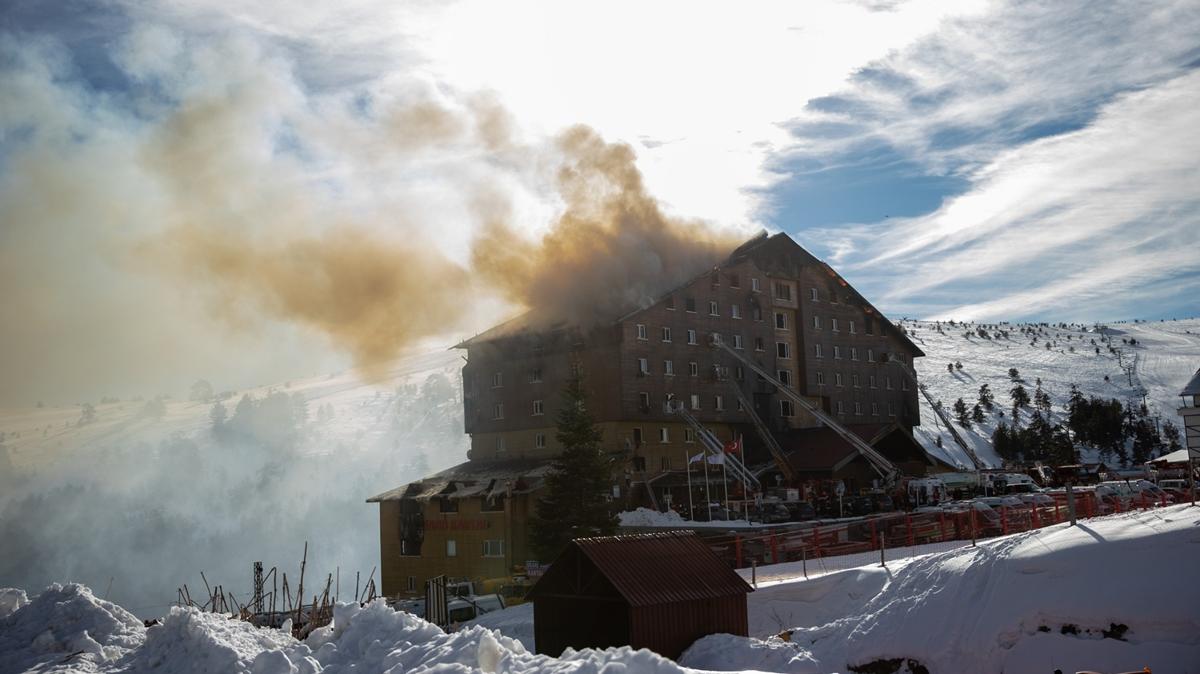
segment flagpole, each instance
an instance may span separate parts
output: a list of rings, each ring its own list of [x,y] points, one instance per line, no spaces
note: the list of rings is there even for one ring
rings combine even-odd
[[[709,504],[710,500],[708,467],[708,451],[706,446],[702,453],[702,459],[704,467],[705,485],[705,500],[704,507],[706,511],[706,516],[705,521],[711,521],[711,512]]]
[[[748,511],[747,503],[750,496],[748,480],[746,479],[749,473],[744,460],[744,454],[743,435],[739,433],[737,446],[736,450],[738,455],[738,458],[744,470],[742,475],[743,481],[743,511]]]
[[[722,465],[723,481],[725,493],[726,511],[726,515],[725,519],[728,520],[730,512],[730,506],[726,464],[727,462],[727,457],[722,453]]]
[[[687,475],[689,513],[689,519],[694,520],[695,514],[693,503],[692,486],[690,476],[691,472],[690,463],[690,457],[686,448],[684,448],[685,456],[685,468]]]

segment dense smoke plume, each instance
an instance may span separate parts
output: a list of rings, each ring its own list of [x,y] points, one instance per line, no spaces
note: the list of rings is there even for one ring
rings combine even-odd
[[[613,319],[625,311],[647,304],[662,292],[713,266],[739,242],[734,236],[718,232],[707,222],[668,217],[646,189],[631,146],[605,142],[594,130],[580,125],[563,133],[556,142],[564,158],[556,173],[556,186],[565,208],[539,242],[524,241],[516,232],[514,223],[492,218],[486,221],[471,254],[474,270],[502,291],[507,299],[532,310],[544,322],[564,321],[581,324]]]
[[[468,327],[473,302],[493,295],[533,314],[543,325],[564,322],[586,325],[613,318],[717,263],[737,242],[702,221],[670,218],[646,189],[631,146],[605,142],[594,130],[578,125],[543,145],[518,145],[502,108],[475,100],[455,108],[426,102],[397,106],[380,115],[379,142],[399,154],[451,150],[477,152],[523,176],[547,171],[560,212],[538,240],[522,234],[530,223],[519,222],[508,196],[491,187],[465,181],[458,189],[480,221],[467,264],[454,263],[421,235],[437,225],[437,214],[415,214],[411,204],[398,204],[388,223],[365,226],[337,208],[322,211],[308,194],[262,173],[249,179],[245,167],[256,163],[223,143],[244,113],[229,102],[186,104],[159,129],[143,153],[147,164],[172,196],[170,226],[143,250],[189,284],[202,281],[218,314],[234,324],[244,324],[258,312],[320,331],[369,374],[419,340]],[[387,235],[389,230],[410,233],[404,242]],[[246,185],[270,189],[248,194]]]

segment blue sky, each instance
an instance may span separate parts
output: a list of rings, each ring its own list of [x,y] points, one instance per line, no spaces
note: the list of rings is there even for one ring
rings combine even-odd
[[[190,188],[223,189],[209,217],[268,238],[287,231],[278,206],[260,195],[322,195],[319,208],[300,219],[319,229],[350,218],[377,222],[381,235],[427,241],[450,259],[467,264],[488,194],[504,193],[507,208],[532,240],[544,232],[560,203],[541,173],[555,135],[574,124],[588,124],[608,140],[631,144],[648,187],[673,217],[703,219],[729,232],[785,231],[835,267],[892,316],[1000,320],[1108,320],[1196,315],[1200,285],[1200,134],[1194,133],[1200,101],[1200,15],[1193,2],[865,2],[757,3],[750,7],[713,3],[394,3],[366,0],[337,3],[135,2],[18,2],[0,10],[0,93],[8,103],[0,114],[0,190],[7,283],[36,287],[13,301],[37,318],[4,334],[12,363],[61,360],[65,387],[79,347],[63,334],[93,334],[111,368],[92,365],[96,378],[110,378],[162,339],[183,346],[199,368],[247,370],[228,351],[271,352],[242,374],[270,380],[302,360],[316,369],[345,363],[322,338],[278,320],[245,329],[211,315],[213,298],[164,283],[133,250],[178,212],[197,205]],[[397,112],[418,103],[445,109],[472,124],[494,121],[508,134],[504,147]],[[180,128],[203,133],[207,143],[180,154],[156,154]],[[432,134],[452,139],[432,149],[421,138]],[[145,366],[137,382],[148,387],[158,375]],[[227,106],[210,120],[203,113],[214,103]],[[153,316],[173,315],[170,329]]]

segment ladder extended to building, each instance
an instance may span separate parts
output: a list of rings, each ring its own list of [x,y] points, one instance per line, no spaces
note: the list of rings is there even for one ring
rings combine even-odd
[[[754,492],[762,489],[759,481],[736,454],[725,451],[725,444],[708,429],[701,424],[684,406],[682,402],[668,399],[666,403],[667,412],[677,414],[692,428],[705,451],[705,461],[710,456],[719,456],[724,464],[727,472],[733,474],[735,480],[741,482]]]
[[[755,362],[739,353],[714,335],[710,339],[710,346],[724,351],[751,370],[777,387],[779,393],[807,411],[845,440],[863,456],[882,479],[885,487],[891,487],[898,479],[901,473],[890,461],[852,431],[776,378]]]

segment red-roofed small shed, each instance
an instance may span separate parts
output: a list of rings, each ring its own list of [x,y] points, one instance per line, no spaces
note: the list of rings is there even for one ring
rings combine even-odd
[[[708,634],[721,633],[748,636],[747,593],[754,589],[715,554],[692,532],[674,532],[577,539],[557,558],[527,595],[534,605],[534,627],[537,652],[557,656],[566,648],[624,646],[649,649],[674,660],[695,640]]]

